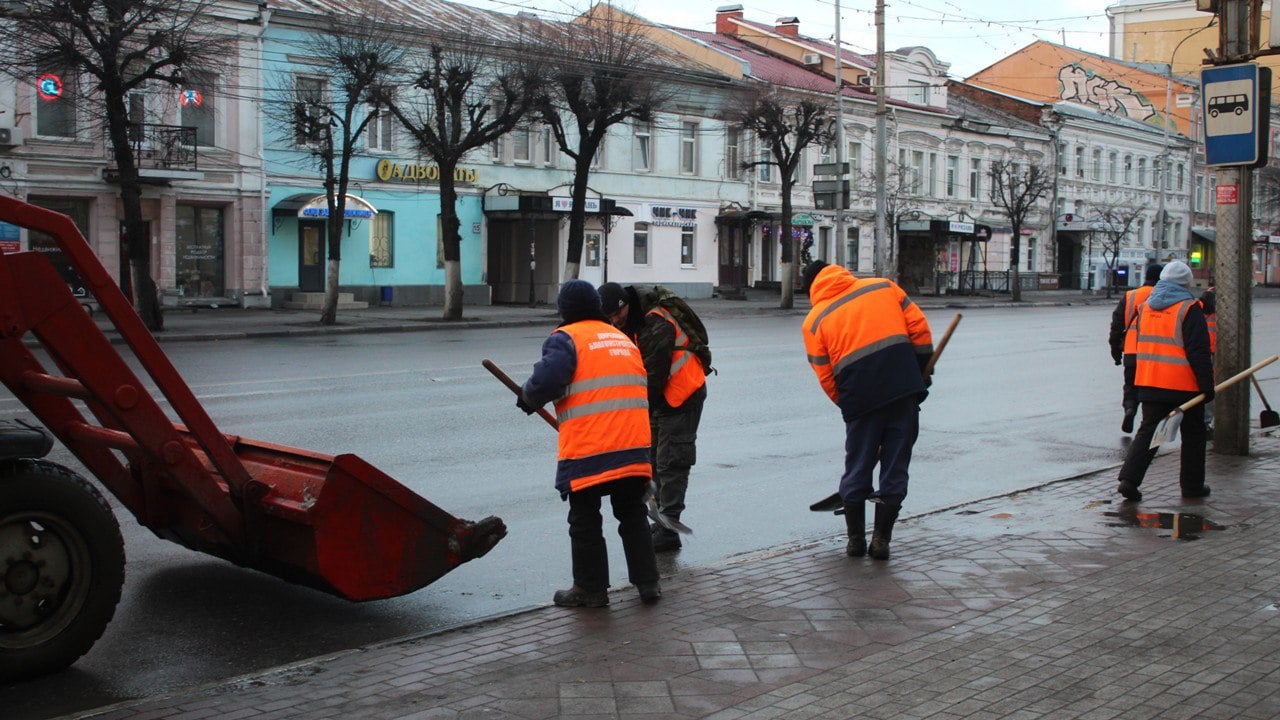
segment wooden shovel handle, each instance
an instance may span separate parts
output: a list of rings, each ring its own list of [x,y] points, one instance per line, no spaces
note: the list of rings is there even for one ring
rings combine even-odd
[[[518,396],[522,396],[522,387],[516,383],[502,370],[487,358],[482,361],[482,366],[486,369]],[[538,408],[537,413],[554,429],[558,430],[558,420],[553,416],[544,408]]]
[[[962,314],[957,313],[949,325],[926,365],[922,373],[925,378],[930,376],[934,367],[962,317]]]
[[[1265,359],[1216,385],[1214,389],[1215,393],[1227,388],[1254,374],[1263,368],[1279,359],[1279,355],[1273,355]],[[1181,405],[1174,413],[1183,412],[1204,401],[1205,395],[1199,394]]]

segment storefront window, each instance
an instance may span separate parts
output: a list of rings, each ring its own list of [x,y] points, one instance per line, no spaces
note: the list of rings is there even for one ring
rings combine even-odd
[[[178,205],[176,209],[176,283],[181,296],[191,298],[221,297],[224,292],[223,256],[224,252],[223,213],[222,208]]]
[[[70,288],[76,298],[88,298],[89,294],[85,282],[75,273],[59,245],[51,236],[33,230],[29,232],[29,251],[43,253]],[[67,215],[86,238],[90,236],[89,228],[90,204],[88,200],[53,198],[44,198],[32,196],[28,201],[35,205]]]

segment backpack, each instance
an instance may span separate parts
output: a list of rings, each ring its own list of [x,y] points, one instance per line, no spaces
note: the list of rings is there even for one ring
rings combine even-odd
[[[659,285],[653,287],[652,298],[655,304],[661,307],[671,314],[689,339],[689,349],[701,362],[705,374],[709,375],[716,371],[712,366],[712,355],[709,345],[708,333],[701,319],[685,300]]]

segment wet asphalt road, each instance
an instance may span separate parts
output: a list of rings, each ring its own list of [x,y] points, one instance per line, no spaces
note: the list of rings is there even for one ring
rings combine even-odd
[[[568,583],[569,558],[563,505],[553,491],[554,435],[541,421],[516,411],[512,396],[479,365],[489,357],[519,381],[527,375],[547,330],[526,328],[173,344],[165,348],[223,431],[328,453],[354,452],[448,511],[469,520],[499,514],[511,532],[489,555],[406,597],[356,605],[160,541],[116,504],[129,558],[124,597],[103,639],[72,670],[36,681],[0,686],[0,705],[7,720],[44,718],[216,680],[390,638],[419,633],[547,602],[555,589]],[[1118,429],[1121,374],[1109,358],[1105,338],[1111,307],[969,309],[937,369],[932,394],[924,406],[905,513],[920,513],[1117,464],[1127,445]],[[833,492],[842,464],[843,426],[804,361],[798,318],[742,317],[709,321],[718,375],[712,377],[685,519],[697,531],[680,553],[661,560],[666,573],[839,532],[840,519],[808,512],[807,505]],[[1255,355],[1279,343],[1278,301],[1256,302]],[[611,542],[614,583],[625,584],[625,568],[616,542]],[[6,394],[0,398],[2,416],[25,417],[20,405]],[[954,313],[932,310],[929,320],[939,335]],[[1264,387],[1280,396],[1280,370],[1263,372]],[[56,450],[53,459],[75,465],[66,451]]]

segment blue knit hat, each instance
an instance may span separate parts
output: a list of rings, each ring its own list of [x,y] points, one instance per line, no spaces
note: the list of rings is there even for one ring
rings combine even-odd
[[[562,318],[566,323],[579,321],[587,319],[605,319],[599,294],[593,285],[585,280],[573,279],[563,284],[557,297],[557,308]]]

